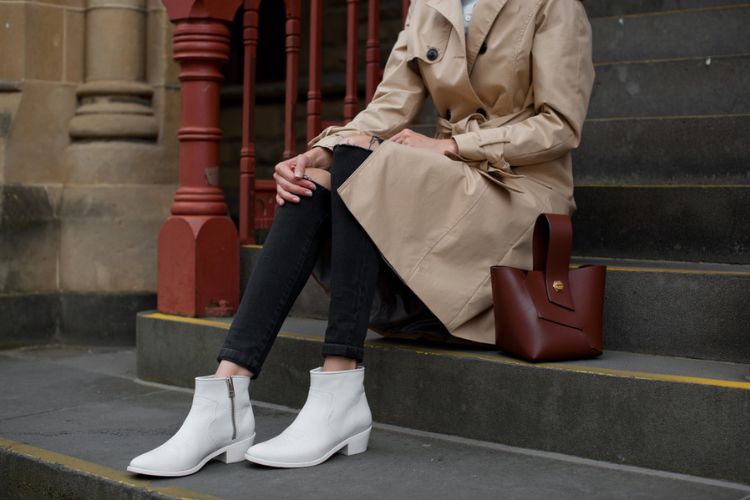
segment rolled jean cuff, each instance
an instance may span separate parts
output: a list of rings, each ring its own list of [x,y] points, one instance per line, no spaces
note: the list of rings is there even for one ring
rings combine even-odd
[[[322,349],[323,356],[339,356],[354,359],[359,363],[363,362],[364,348],[352,346],[349,345],[324,343]]]
[[[252,379],[257,378],[260,372],[260,366],[253,362],[250,358],[239,351],[230,348],[222,347],[217,357],[217,362],[224,360],[232,362],[245,368],[253,373]]]

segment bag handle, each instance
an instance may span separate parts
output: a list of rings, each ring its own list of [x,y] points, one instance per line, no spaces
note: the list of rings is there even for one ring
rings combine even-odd
[[[538,216],[535,225],[533,237],[533,269],[544,274],[548,301],[571,310],[575,309],[570,288],[569,269],[572,246],[572,224],[569,216],[562,214],[551,214],[543,213]]]

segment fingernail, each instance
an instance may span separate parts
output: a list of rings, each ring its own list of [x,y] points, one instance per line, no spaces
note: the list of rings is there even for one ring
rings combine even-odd
[[[313,192],[312,194],[312,191],[308,190],[304,193],[308,196],[312,196]]]
[[[299,202],[300,200],[300,198],[299,197],[295,197],[293,198],[295,202]]]

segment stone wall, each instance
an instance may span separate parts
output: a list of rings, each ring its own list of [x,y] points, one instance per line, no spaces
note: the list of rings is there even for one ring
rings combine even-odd
[[[0,0],[0,345],[58,341],[133,343],[135,312],[155,305],[157,233],[169,210],[178,175],[177,131],[179,119],[179,84],[171,53],[171,25],[159,0]]]

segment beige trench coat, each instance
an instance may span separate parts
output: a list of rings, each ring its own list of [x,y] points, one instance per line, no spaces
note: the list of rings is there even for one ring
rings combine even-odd
[[[458,147],[457,155],[446,155],[384,141],[337,191],[403,282],[412,290],[456,337],[483,343],[495,342],[489,267],[498,264],[530,269],[532,264],[531,239],[534,220],[542,212],[571,213],[575,209],[570,151],[578,145],[594,79],[590,25],[580,0],[478,0],[465,37],[460,0],[413,0],[404,26],[388,59],[381,82],[371,103],[347,125],[329,127],[310,142],[311,146],[333,147],[348,135],[366,133],[388,138],[405,128],[418,112],[426,96],[430,95],[439,114],[436,136],[440,138],[454,137]]]

